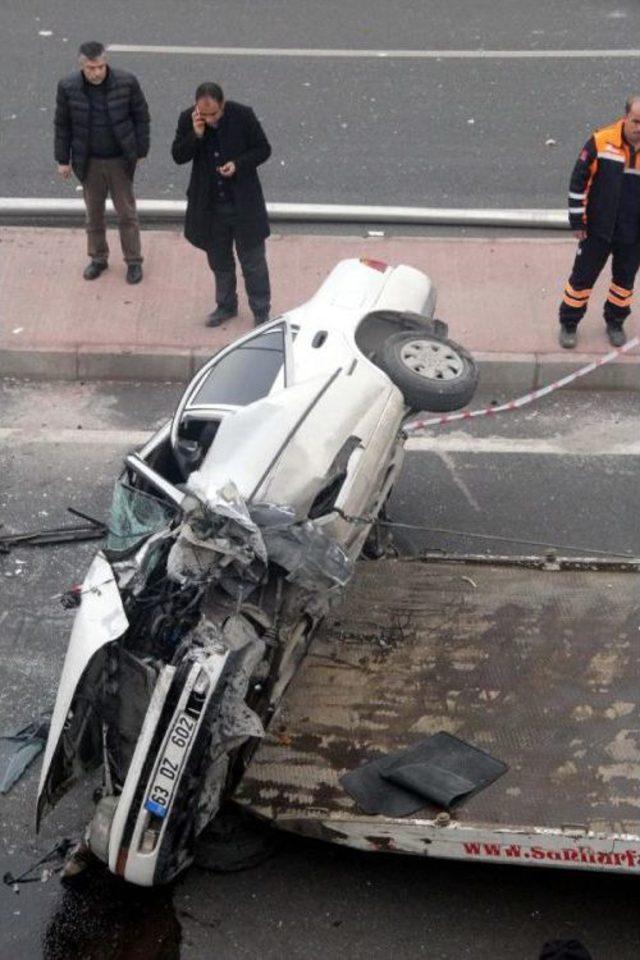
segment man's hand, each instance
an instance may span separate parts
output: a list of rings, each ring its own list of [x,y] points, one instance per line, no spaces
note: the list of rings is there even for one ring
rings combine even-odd
[[[577,230],[573,231],[575,238],[580,242],[586,240],[587,236],[587,231],[583,229],[581,230]]]
[[[234,176],[236,172],[236,166],[233,161],[229,161],[218,168],[218,171],[222,177],[226,178],[230,178]]]
[[[57,169],[58,176],[62,179],[65,180],[69,179],[71,175],[71,166],[67,164],[58,164]]]
[[[192,120],[194,132],[197,138],[202,138],[205,132],[206,124],[205,119],[201,115],[196,107],[192,113]]]

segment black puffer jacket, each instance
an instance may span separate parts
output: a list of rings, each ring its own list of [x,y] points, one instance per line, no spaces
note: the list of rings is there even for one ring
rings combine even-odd
[[[236,217],[236,234],[249,242],[266,238],[270,232],[265,201],[256,168],[271,156],[271,147],[259,121],[251,107],[232,101],[226,101],[223,119],[218,128],[218,140],[220,148],[220,165],[232,160],[236,166],[236,174],[227,182],[234,201]],[[211,231],[216,212],[214,196],[215,179],[214,172],[209,166],[206,143],[212,132],[206,129],[202,140],[195,136],[192,121],[193,106],[180,113],[172,150],[173,160],[179,164],[192,162],[191,176],[187,192],[187,209],[185,223],[185,237],[196,247],[207,249],[211,243]]]
[[[134,173],[137,160],[147,155],[149,148],[150,120],[148,106],[137,79],[134,75],[122,70],[109,68],[105,81],[108,113],[112,123],[115,137],[119,144],[132,177]],[[55,130],[55,158],[58,164],[70,164],[81,183],[86,178],[90,149],[90,102],[86,92],[83,74],[79,71],[58,82],[54,124]]]

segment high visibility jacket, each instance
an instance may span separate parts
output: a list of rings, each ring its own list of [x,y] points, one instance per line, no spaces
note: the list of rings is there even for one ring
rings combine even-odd
[[[574,167],[570,183],[568,208],[570,224],[573,230],[586,229],[588,234],[610,241],[614,239],[635,244],[640,238],[640,152],[628,143],[623,135],[624,120],[618,120],[613,124],[595,131],[583,148]]]

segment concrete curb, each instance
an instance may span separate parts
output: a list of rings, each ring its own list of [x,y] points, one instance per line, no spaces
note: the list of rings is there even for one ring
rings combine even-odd
[[[202,348],[186,349],[167,347],[145,348],[104,346],[79,344],[69,348],[4,348],[0,349],[0,376],[30,379],[81,381],[121,380],[187,382],[212,354]],[[482,386],[515,398],[529,391],[549,384],[579,369],[594,359],[593,354],[542,354],[474,353],[479,366]],[[581,390],[613,390],[640,391],[640,356],[625,356],[600,368],[566,388]]]

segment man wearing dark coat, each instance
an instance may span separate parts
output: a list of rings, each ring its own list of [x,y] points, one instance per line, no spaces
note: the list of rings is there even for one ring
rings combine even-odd
[[[205,325],[215,327],[236,316],[238,309],[234,245],[241,266],[250,307],[256,324],[268,321],[270,308],[270,284],[264,243],[270,232],[265,202],[256,168],[270,157],[271,147],[252,108],[233,101],[226,101],[221,87],[215,83],[201,83],[195,93],[195,105],[181,112],[172,148],[173,159],[177,164],[192,163],[187,199],[184,236],[195,246],[205,251],[215,278],[216,308],[207,318]]]
[[[148,154],[150,121],[147,103],[135,76],[123,70],[111,68],[107,63],[104,46],[97,42],[87,42],[79,47],[79,70],[58,83],[55,117],[55,155],[59,175],[66,180],[74,173],[82,184],[87,216],[87,231],[89,263],[82,274],[86,280],[94,280],[107,268],[109,254],[105,225],[105,207],[107,196],[111,196],[117,216],[122,250],[127,267],[127,283],[138,283],[142,278],[142,261],[139,226],[133,187],[133,179],[137,163]]]

